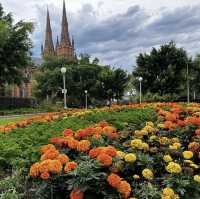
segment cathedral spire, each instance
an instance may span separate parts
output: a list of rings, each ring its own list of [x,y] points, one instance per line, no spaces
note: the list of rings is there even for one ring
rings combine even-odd
[[[68,24],[66,12],[65,1],[63,0],[63,9],[62,20],[61,35],[61,45],[68,46],[72,45],[71,44],[69,36]]]
[[[74,49],[75,46],[74,41],[74,37],[72,35],[72,48]]]
[[[54,53],[54,48],[52,36],[52,32],[50,20],[49,11],[47,7],[47,12],[46,25],[46,29],[45,40],[44,49],[44,53],[45,57],[47,55],[53,55]]]
[[[59,37],[57,35],[56,47],[57,49],[59,46]]]

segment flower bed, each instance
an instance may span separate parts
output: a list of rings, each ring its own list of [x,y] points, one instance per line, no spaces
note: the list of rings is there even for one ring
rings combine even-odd
[[[200,198],[200,120],[200,106],[197,104],[192,104],[188,106],[172,103],[162,104],[148,104],[142,105],[142,107],[151,106],[157,111],[158,120],[154,122],[148,120],[143,127],[136,128],[128,124],[123,130],[119,131],[114,127],[103,121],[89,127],[75,131],[70,129],[66,129],[62,132],[62,136],[56,137],[49,139],[49,144],[41,147],[41,156],[40,160],[31,166],[29,174],[32,180],[37,182],[36,190],[38,198],[57,198],[84,199],[96,198],[113,199],[130,198],[144,199],[148,198],[157,199],[177,199],[182,198],[186,199],[193,198],[197,199]],[[125,107],[126,109],[137,108],[131,105]],[[115,111],[123,107],[115,107]]]

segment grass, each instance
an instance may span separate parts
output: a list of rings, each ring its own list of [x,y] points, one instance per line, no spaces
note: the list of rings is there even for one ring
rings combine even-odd
[[[26,118],[25,116],[20,116],[16,117],[12,117],[4,118],[0,118],[0,125],[5,125],[13,123],[18,122]]]

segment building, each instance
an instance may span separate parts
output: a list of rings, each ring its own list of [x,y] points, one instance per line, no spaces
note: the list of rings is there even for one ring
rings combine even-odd
[[[75,59],[76,55],[75,56],[74,39],[70,38],[69,29],[66,11],[65,2],[64,0],[63,3],[63,9],[62,13],[61,30],[60,40],[59,42],[59,37],[57,35],[57,41],[55,47],[53,41],[53,36],[52,32],[51,25],[49,10],[47,8],[46,25],[45,38],[44,45],[41,46],[41,52],[42,58],[43,58],[51,56],[56,56],[65,58],[70,61],[72,61]],[[32,96],[34,79],[34,74],[35,72],[36,74],[38,66],[42,63],[35,62],[35,59],[33,59],[34,67],[28,67],[24,72],[25,75],[27,80],[20,85],[21,86],[15,85],[11,86],[11,92],[10,92],[12,97],[30,97]]]
[[[61,26],[61,30],[60,41],[58,35],[57,38],[56,44],[54,47],[52,31],[51,27],[51,23],[50,19],[49,10],[47,9],[46,27],[45,38],[44,47],[42,44],[41,49],[41,53],[43,57],[54,56],[63,57],[71,61],[72,60],[74,60],[75,56],[74,41],[73,37],[72,39],[70,38],[68,22],[66,12],[65,1],[63,1],[63,9]]]

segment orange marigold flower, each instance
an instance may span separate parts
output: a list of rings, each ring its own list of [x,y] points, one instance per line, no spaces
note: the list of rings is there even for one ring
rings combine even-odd
[[[103,165],[104,166],[108,167],[108,166],[112,165],[112,157],[108,155],[103,153],[104,154],[101,154],[97,156],[97,160],[99,160]]]
[[[77,167],[77,163],[75,162],[69,162],[65,165],[64,170],[64,172],[67,173],[72,170],[73,170]]]
[[[107,148],[106,146],[105,152],[106,154],[112,156],[110,157],[115,157],[117,154],[117,150],[112,146],[108,146]]]
[[[68,136],[73,136],[74,134],[74,132],[70,129],[65,129],[63,132],[63,136],[67,137]]]
[[[89,151],[89,156],[93,158],[95,158],[100,154],[101,150],[101,148],[99,147],[92,149]]]
[[[53,137],[55,138],[50,138],[49,141],[50,142],[53,144],[61,144],[65,142],[65,139],[62,137]]]
[[[131,191],[131,187],[129,183],[125,181],[121,181],[118,187],[117,188],[118,192],[122,194],[125,198],[128,198],[130,195]]]
[[[59,154],[59,151],[54,149],[50,149],[48,150],[41,156],[41,160],[45,160],[50,159],[52,160],[57,158]]]
[[[195,152],[199,150],[200,148],[200,144],[196,142],[193,142],[188,145],[188,149],[193,152]]]
[[[48,172],[43,172],[44,173],[41,173],[40,177],[42,178],[40,179],[47,180],[48,180],[50,176]]]
[[[115,131],[117,130],[113,127],[111,126],[107,126],[103,128],[103,132],[107,135],[113,133],[117,132]]]
[[[38,177],[40,173],[39,167],[40,169],[40,163],[36,163],[32,165],[30,169],[29,174],[31,177]]]
[[[178,120],[177,122],[177,126],[183,127],[184,125],[185,127],[185,121],[181,120]]]
[[[102,134],[103,129],[101,128],[103,127],[95,127],[94,129],[94,133],[97,134]]]
[[[40,173],[50,172],[49,171],[49,165],[51,160],[45,160],[41,162],[39,168]]]
[[[166,114],[165,119],[168,121],[175,122],[177,118],[177,114],[173,114],[169,112],[169,113]]]
[[[196,136],[200,137],[200,129],[197,129],[195,132]]]
[[[74,189],[70,194],[70,199],[83,199],[84,197],[84,193],[78,189]]]
[[[117,175],[112,173],[112,174],[107,177],[107,180],[110,185],[115,188],[117,188],[119,185],[121,181],[121,178]]]
[[[98,127],[99,126],[103,128],[109,125],[106,121],[102,121],[98,123]]]
[[[174,122],[169,121],[165,121],[164,124],[165,128],[168,129],[172,129],[176,127],[176,124],[172,123]]]
[[[57,158],[55,158],[61,162],[61,164],[67,164],[65,163],[69,162],[69,157],[67,155],[63,154],[59,154]]]
[[[62,165],[60,161],[58,160],[53,160],[49,162],[49,172],[54,173],[56,174],[61,173],[62,169]]]
[[[85,152],[89,150],[91,145],[90,141],[86,140],[82,140],[78,143],[77,148],[77,150],[81,152]]]
[[[41,153],[45,153],[47,151],[51,149],[52,150],[56,150],[55,146],[51,144],[47,144],[49,145],[45,145],[41,147]]]
[[[71,149],[77,149],[78,144],[79,142],[78,141],[74,139],[71,139],[67,141],[68,143],[68,147]]]

